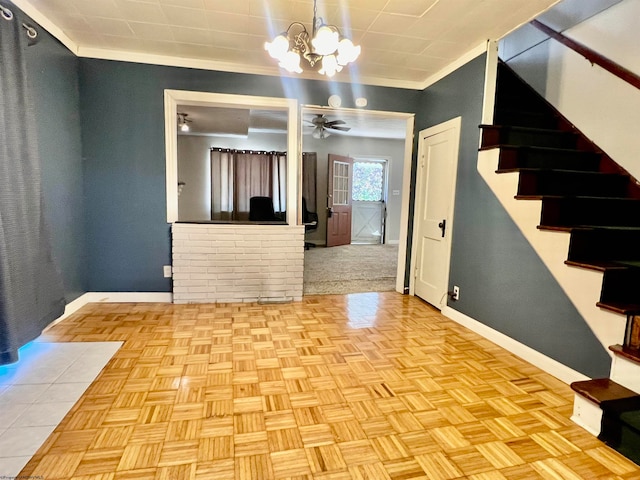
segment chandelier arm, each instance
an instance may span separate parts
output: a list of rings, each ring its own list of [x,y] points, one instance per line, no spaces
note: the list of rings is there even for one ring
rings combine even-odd
[[[288,27],[286,31],[287,35],[288,34],[291,28],[295,25],[302,27],[302,30],[306,32],[307,31],[305,26],[303,23],[299,22],[292,22]]]

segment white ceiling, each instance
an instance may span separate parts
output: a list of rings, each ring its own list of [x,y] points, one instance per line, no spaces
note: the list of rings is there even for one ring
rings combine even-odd
[[[264,42],[285,30],[292,21],[302,22],[310,30],[313,13],[313,0],[12,0],[15,4],[47,29],[79,56],[184,66],[217,70],[274,75],[284,74],[263,49]],[[318,0],[318,14],[326,23],[337,25],[343,33],[362,47],[362,54],[355,64],[336,76],[336,80],[422,89],[442,70],[489,39],[496,40],[555,4],[559,0]],[[308,78],[318,78],[318,74],[309,72],[302,75]]]
[[[188,133],[177,131],[179,135],[247,136],[251,133],[268,133],[285,135],[287,131],[287,113],[283,111],[235,108],[224,108],[205,106],[178,105],[177,109],[179,113],[187,114],[190,129]],[[314,129],[311,119],[318,114],[324,114],[329,121],[340,119],[346,122],[343,126],[351,128],[348,132],[330,130],[330,134],[353,137],[397,139],[404,139],[406,135],[406,118],[382,113],[374,114],[365,110],[341,109],[336,110],[327,108],[304,107],[302,114],[302,135],[310,135]]]

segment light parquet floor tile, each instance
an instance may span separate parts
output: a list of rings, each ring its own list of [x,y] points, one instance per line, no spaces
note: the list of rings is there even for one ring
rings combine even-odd
[[[570,421],[572,393],[567,385],[446,318],[417,298],[388,293],[306,297],[302,302],[279,305],[233,304],[203,305],[139,304],[89,304],[47,332],[46,341],[121,341],[125,344],[22,471],[21,476],[84,480],[214,480],[273,479],[343,480],[366,479],[467,479],[478,480],[533,479],[640,479],[640,469]]]

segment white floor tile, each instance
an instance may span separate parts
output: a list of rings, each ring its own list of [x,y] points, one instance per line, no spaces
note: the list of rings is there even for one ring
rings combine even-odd
[[[32,456],[44,442],[53,431],[55,427],[51,426],[45,426],[41,427],[32,427],[10,428],[5,431],[0,437],[0,458],[15,457]]]
[[[35,341],[20,349],[20,363],[0,367],[0,477],[15,477],[64,417],[115,353],[121,346],[123,342],[94,342],[52,343]]]
[[[19,372],[14,381],[14,385],[39,384],[49,384],[53,383],[61,376],[64,371],[64,367],[51,366],[51,367],[42,366],[32,367]]]
[[[27,409],[21,414],[16,419],[11,426],[11,428],[26,427],[51,426],[56,427],[73,406],[75,402],[59,402],[57,403],[40,403],[29,405]]]
[[[0,386],[5,387],[14,383],[14,381],[18,375],[18,371],[16,366],[2,366],[0,369]]]
[[[69,367],[56,381],[55,383],[83,383],[92,382],[98,376],[105,364],[104,362],[102,366],[92,365],[85,365],[81,362],[78,362]]]
[[[34,403],[45,391],[48,387],[48,384],[32,384],[28,385],[13,385],[0,394],[0,405],[3,405],[7,403],[11,404],[22,403]]]
[[[29,406],[29,404],[22,404],[0,403],[0,425],[2,425],[6,428],[9,428],[16,418],[24,412]]]
[[[91,382],[84,382],[82,383],[56,383],[48,386],[44,393],[37,399],[35,403],[73,402],[75,402],[79,399],[89,386]]]
[[[0,478],[7,478],[12,479],[15,477],[17,478],[20,472],[28,462],[32,456],[19,456],[21,457],[16,457],[0,458]]]

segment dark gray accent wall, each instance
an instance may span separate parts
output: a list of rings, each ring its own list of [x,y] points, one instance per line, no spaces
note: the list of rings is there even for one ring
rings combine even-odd
[[[485,56],[481,56],[425,90],[422,97],[420,111],[416,121],[419,131],[461,115],[462,123],[453,230],[449,291],[455,285],[460,286],[460,300],[448,303],[454,309],[586,375],[593,377],[609,376],[610,357],[517,227],[505,211],[477,171],[477,161],[484,80]]]
[[[71,52],[39,26],[37,43],[27,48],[27,70],[37,125],[38,144],[41,158],[42,186],[45,217],[51,233],[53,256],[63,278],[66,301],[71,301],[86,292],[86,271],[83,182],[79,109],[78,59]],[[31,20],[32,25],[38,25]]]
[[[329,95],[336,93],[342,96],[344,107],[354,107],[356,98],[363,96],[369,99],[368,109],[407,112],[415,112],[421,92],[409,90],[219,72],[100,60],[80,59],[80,78],[83,157],[85,161],[86,221],[88,253],[88,290],[93,291],[141,291],[170,292],[170,280],[162,277],[162,265],[171,263],[170,253],[169,226],[166,221],[164,111],[163,97],[164,89],[172,89],[262,96],[296,98],[300,104],[326,105]]]

